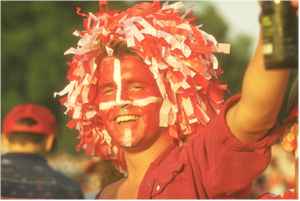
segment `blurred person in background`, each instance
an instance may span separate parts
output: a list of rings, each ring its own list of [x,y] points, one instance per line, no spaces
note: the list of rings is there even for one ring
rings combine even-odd
[[[272,147],[272,159],[270,165],[264,173],[261,178],[265,178],[264,182],[265,186],[261,190],[265,191],[258,198],[265,199],[296,199],[298,192],[298,145],[297,141],[298,135],[298,78],[293,82],[291,91],[289,95],[288,102],[288,116],[281,124],[278,128],[278,132],[280,132],[283,137],[276,145]]]
[[[85,199],[93,199],[99,191],[99,189],[103,189],[106,185],[121,178],[121,174],[114,168],[110,161],[100,160],[102,159],[94,157],[90,157],[83,155],[79,154],[73,155],[63,151],[53,154],[47,158],[50,166],[54,169],[58,171],[71,178],[80,184],[83,194]]]
[[[42,106],[34,104],[22,104],[14,107],[6,116],[3,123],[3,131],[1,136],[2,142],[2,146],[6,147],[6,153],[1,156],[1,198],[48,199],[78,199],[83,198],[83,196],[79,185],[59,172],[52,169],[48,164],[43,155],[50,151],[52,149],[55,139],[56,119],[50,110]]]
[[[259,189],[265,191],[258,197],[261,199],[297,199],[298,189],[298,154],[297,147],[298,125],[298,108],[299,107],[295,106],[288,119],[279,129],[280,129],[283,135],[281,142],[275,145],[272,149],[272,153],[273,155],[271,164],[262,176],[265,185],[263,189]]]
[[[99,158],[93,157],[85,164],[85,167],[83,173],[75,180],[78,180],[81,186],[84,196],[85,199],[94,199],[98,193],[100,188],[101,189],[102,189],[109,184],[118,180],[123,176],[114,168],[112,163],[110,161],[100,160]]]

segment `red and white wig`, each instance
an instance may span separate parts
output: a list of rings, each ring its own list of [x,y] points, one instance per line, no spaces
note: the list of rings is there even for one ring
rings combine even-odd
[[[71,118],[66,126],[79,130],[79,141],[78,148],[84,149],[87,154],[99,156],[104,159],[112,159],[120,169],[126,170],[123,159],[123,154],[113,142],[109,134],[104,127],[103,121],[98,114],[101,109],[97,96],[97,90],[99,83],[99,60],[107,56],[114,56],[114,48],[116,43],[122,42],[133,52],[142,59],[149,68],[155,79],[163,100],[160,112],[160,126],[169,128],[169,134],[176,139],[182,139],[191,133],[194,125],[206,125],[214,115],[218,113],[223,101],[223,96],[227,86],[220,83],[219,78],[222,73],[214,53],[219,52],[228,53],[229,45],[217,43],[213,36],[203,31],[200,26],[191,24],[194,18],[190,12],[182,12],[184,5],[180,2],[169,4],[165,2],[162,6],[159,2],[155,1],[150,3],[139,3],[134,6],[123,11],[105,10],[105,2],[100,2],[100,9],[95,13],[82,13],[78,7],[77,13],[84,18],[82,31],[76,30],[73,34],[80,38],[76,47],[68,49],[65,53],[74,55],[68,65],[67,77],[69,84],[61,91],[54,95],[63,96],[60,101],[66,108],[65,113]]]

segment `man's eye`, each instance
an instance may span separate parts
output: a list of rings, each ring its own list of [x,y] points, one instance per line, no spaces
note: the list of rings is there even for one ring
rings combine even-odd
[[[102,89],[102,93],[105,95],[110,95],[114,92],[114,88],[112,87],[106,87]]]
[[[144,87],[140,84],[133,84],[130,86],[130,90],[133,91],[140,91],[144,89]]]

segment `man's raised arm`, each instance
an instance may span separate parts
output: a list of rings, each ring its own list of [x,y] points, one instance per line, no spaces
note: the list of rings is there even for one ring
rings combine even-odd
[[[234,135],[240,140],[244,142],[253,142],[263,137],[274,125],[276,123],[277,117],[281,107],[287,86],[289,74],[289,70],[285,69],[278,69],[266,70],[264,63],[262,49],[262,38],[260,34],[260,37],[254,56],[249,64],[244,77],[242,88],[241,97],[238,103],[228,110],[226,117],[227,122]]]

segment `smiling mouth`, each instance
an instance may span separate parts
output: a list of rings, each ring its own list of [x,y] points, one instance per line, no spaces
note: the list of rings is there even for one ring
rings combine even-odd
[[[118,116],[115,118],[115,122],[119,124],[131,122],[136,121],[138,119],[139,119],[140,116],[136,115],[120,115],[122,116]]]

